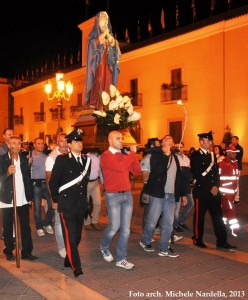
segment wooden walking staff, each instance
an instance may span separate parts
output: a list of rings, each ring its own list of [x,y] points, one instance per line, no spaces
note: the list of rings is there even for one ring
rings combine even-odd
[[[13,173],[12,176],[13,195],[13,202],[14,218],[14,222],[15,238],[16,256],[16,267],[19,268],[20,268],[20,264],[19,247],[19,235],[18,224],[18,220],[16,204],[16,194],[15,177],[15,173]],[[10,150],[11,164],[14,165],[14,158],[11,149]]]

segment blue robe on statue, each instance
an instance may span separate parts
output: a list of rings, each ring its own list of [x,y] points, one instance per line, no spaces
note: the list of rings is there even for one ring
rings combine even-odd
[[[86,68],[86,78],[85,101],[85,106],[97,109],[102,109],[102,103],[101,94],[103,90],[109,93],[109,88],[111,84],[116,86],[120,70],[119,65],[120,50],[118,43],[114,38],[112,32],[112,27],[110,23],[109,18],[106,12],[99,12],[95,18],[94,26],[88,37],[87,57]],[[105,37],[104,41],[100,41],[100,36],[102,39],[103,31],[99,24],[101,13],[106,19],[106,25],[109,32],[108,36],[112,36],[111,37],[112,44],[108,42],[107,37]]]

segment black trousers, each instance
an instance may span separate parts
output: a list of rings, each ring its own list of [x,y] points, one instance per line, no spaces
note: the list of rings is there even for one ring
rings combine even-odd
[[[226,242],[227,240],[227,233],[225,225],[223,221],[223,217],[221,205],[221,201],[220,197],[214,197],[210,196],[207,198],[196,198],[194,199],[195,205],[195,209],[193,223],[194,232],[194,236],[193,238],[197,241],[202,241],[204,232],[204,225],[206,212],[209,211],[213,224],[215,234],[217,239],[216,243],[218,244],[222,244]]]
[[[22,206],[17,207],[17,211],[18,219],[19,219],[21,239],[22,249],[21,251],[22,255],[31,254],[32,250],[33,250],[33,246],[31,234],[31,229],[29,219],[29,205],[27,204]],[[4,239],[5,247],[6,247],[3,252],[6,254],[11,254],[15,247],[14,243],[15,239],[13,237],[14,212],[14,211],[13,207],[9,207],[11,208],[2,208],[2,213],[4,233]]]
[[[81,238],[82,230],[84,222],[84,218],[85,212],[84,214],[68,213],[60,212],[61,223],[63,234],[66,249],[67,255],[67,257],[71,265],[72,270],[74,271],[80,269],[81,269],[81,263],[78,248]]]

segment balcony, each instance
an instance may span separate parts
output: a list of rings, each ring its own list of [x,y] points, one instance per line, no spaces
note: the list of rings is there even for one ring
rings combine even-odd
[[[86,108],[85,107],[81,105],[73,106],[74,105],[70,106],[70,115],[73,117],[77,117],[82,110]]]
[[[161,99],[160,101],[164,103],[165,102],[167,102],[179,100],[187,100],[188,88],[188,86],[183,84],[176,84],[174,83],[168,84],[165,83],[161,85]]]
[[[34,112],[34,122],[45,122],[46,120],[45,116],[45,112]]]
[[[24,123],[24,117],[22,115],[18,116],[20,115],[15,115],[14,118],[14,124],[17,125],[23,125]]]
[[[51,118],[52,120],[56,120],[60,119],[58,117],[59,117],[58,112],[58,108],[51,108],[50,110],[51,114]],[[61,119],[65,119],[65,109],[62,109],[61,113],[60,118]]]

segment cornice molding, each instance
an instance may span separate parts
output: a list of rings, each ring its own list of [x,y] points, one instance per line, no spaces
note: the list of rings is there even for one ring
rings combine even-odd
[[[12,96],[15,97],[19,96],[32,92],[42,89],[44,89],[44,86],[47,81],[48,80],[43,80],[38,83],[27,86],[20,89],[11,93]],[[73,78],[77,78],[83,74],[83,68],[78,68],[78,69],[65,73],[64,72],[64,77],[65,81],[66,81],[70,80],[73,84]],[[55,81],[55,76],[54,78],[50,78],[53,84]],[[44,94],[45,96],[45,91]]]
[[[175,37],[167,39],[163,41],[159,42],[122,54],[120,59],[120,63],[143,57],[151,54],[158,53],[162,51],[199,40],[208,37],[221,33],[226,32],[237,29],[237,28],[248,27],[248,14],[244,15],[216,23],[184,34],[179,35]],[[11,93],[13,97],[19,96],[39,89],[43,89],[46,80],[41,81],[41,82],[24,87],[18,90]],[[73,83],[73,78],[85,74],[85,65],[84,67],[76,69],[65,74],[65,81],[70,79]],[[93,19],[89,19],[86,25],[87,28],[91,22],[92,23]]]
[[[208,37],[221,33],[237,29],[243,27],[248,26],[248,13],[246,15],[223,21],[210,25],[204,27],[172,38],[167,39],[163,41],[128,52],[123,54],[120,59],[120,63],[123,62],[135,59],[152,54],[156,53],[185,44],[189,43]]]

